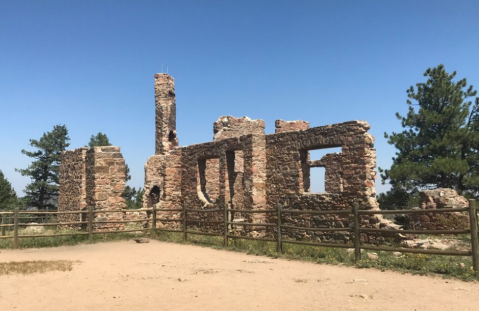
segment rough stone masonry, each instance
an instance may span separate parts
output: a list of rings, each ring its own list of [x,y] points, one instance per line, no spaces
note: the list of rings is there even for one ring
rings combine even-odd
[[[169,74],[155,74],[156,140],[155,155],[151,156],[145,164],[144,207],[155,206],[159,209],[221,209],[225,208],[245,210],[266,209],[275,210],[278,204],[284,209],[325,210],[351,209],[353,202],[358,202],[361,209],[377,209],[375,182],[376,153],[374,147],[374,137],[368,133],[370,126],[366,121],[353,121],[311,128],[307,121],[287,121],[279,120],[275,122],[276,130],[274,134],[264,134],[265,124],[263,120],[252,120],[246,117],[221,116],[213,125],[213,141],[189,146],[179,147],[176,129],[176,109],[174,80]],[[301,215],[285,217],[286,224],[313,227],[341,228],[351,226],[353,221],[349,217]],[[312,239],[321,241],[350,239],[349,232],[301,232],[289,231],[283,233],[297,239]],[[322,166],[325,170],[325,193],[312,193],[310,189],[310,169]],[[251,222],[276,222],[276,214],[248,214],[239,212],[229,215],[230,219]],[[181,219],[181,212],[158,212],[159,227],[178,227],[180,222],[162,221],[162,219]],[[229,229],[241,235],[262,236],[272,233],[261,227],[250,229],[235,226]],[[341,147],[341,153],[329,153],[318,160],[310,161],[310,150]],[[192,213],[188,217],[192,219],[205,220],[223,219],[221,214]],[[380,220],[374,216],[364,216],[361,220],[362,227],[380,227]],[[221,230],[221,226],[209,225],[193,225],[198,230]],[[366,236],[362,239],[366,242],[375,236]]]
[[[80,148],[74,150],[64,151],[61,158],[59,200],[58,211],[74,211],[85,210],[88,206],[92,206],[95,210],[116,210],[126,208],[125,200],[121,197],[125,187],[126,172],[125,171],[125,163],[119,147],[109,146],[104,147]],[[123,229],[124,224],[107,224],[101,222],[123,220],[123,213],[119,212],[104,212],[95,214],[94,222],[96,230],[116,230]],[[71,222],[86,221],[86,214],[82,217],[78,214],[60,214],[58,217],[59,222]],[[80,228],[80,225],[69,225],[70,228]]]
[[[155,112],[156,134],[155,154],[148,159],[145,165],[145,178],[143,204],[144,208],[157,207],[158,227],[174,228],[182,225],[182,209],[234,209],[240,212],[230,213],[228,217],[232,222],[275,223],[277,216],[274,212],[279,204],[285,210],[336,210],[351,209],[354,202],[358,202],[361,209],[370,210],[379,208],[375,198],[376,158],[373,136],[367,132],[371,128],[366,121],[353,121],[311,128],[309,122],[276,120],[274,134],[264,134],[265,122],[244,117],[221,116],[213,125],[213,141],[180,148],[176,130],[176,99],[174,79],[167,74],[155,74]],[[118,147],[95,147],[65,151],[62,155],[60,175],[59,211],[76,211],[91,206],[98,210],[112,210],[126,207],[121,195],[125,186],[125,163]],[[352,226],[352,218],[348,216],[326,215],[304,215],[288,214],[282,221],[286,225],[307,227],[344,228]],[[352,235],[346,231],[324,232],[289,230],[282,232],[291,238],[321,241],[350,241]],[[124,224],[103,224],[107,220],[124,220],[124,213],[107,212],[95,216],[95,227],[101,230],[122,229]],[[273,230],[262,227],[245,227],[238,224],[228,228],[235,234],[259,237],[276,234]],[[316,167],[325,168],[325,192],[313,193],[310,189],[310,170]],[[223,213],[200,213],[190,212],[187,217],[192,220],[223,220]],[[376,216],[361,216],[361,227],[379,228],[386,225]],[[340,148],[341,152],[326,153],[321,159],[310,160],[310,150]],[[188,223],[197,230],[222,231],[223,225]],[[61,222],[80,221],[80,215],[67,214],[58,217]],[[385,238],[379,236],[362,234],[363,243]],[[271,213],[241,213],[242,210],[253,210],[270,209]],[[163,209],[176,209],[181,211],[160,211]]]

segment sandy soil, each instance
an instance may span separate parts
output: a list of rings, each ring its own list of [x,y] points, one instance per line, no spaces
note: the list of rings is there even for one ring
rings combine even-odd
[[[70,272],[50,272],[43,274],[0,276],[0,310],[103,310],[305,310],[479,310],[479,284],[394,273],[283,260],[199,247],[152,241],[147,244],[138,244],[132,241],[117,242],[56,248],[16,250],[1,250],[0,257],[1,262],[29,260],[67,260],[80,261]]]

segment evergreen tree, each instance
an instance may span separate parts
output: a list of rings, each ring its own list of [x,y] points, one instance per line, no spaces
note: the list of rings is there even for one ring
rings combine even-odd
[[[127,207],[129,209],[138,209],[142,208],[143,200],[143,195],[144,191],[141,187],[137,190],[136,191],[134,187],[133,190],[133,194],[130,195],[130,199],[126,201]]]
[[[88,147],[103,146],[111,146],[111,144],[106,134],[100,132],[96,135],[92,135],[88,144]]]
[[[59,172],[61,156],[61,152],[65,150],[69,145],[68,131],[65,125],[55,125],[51,132],[44,133],[40,140],[30,139],[30,145],[39,150],[33,151],[22,150],[21,152],[29,157],[36,159],[25,169],[15,169],[24,176],[29,176],[32,181],[24,191],[30,206],[33,206],[42,209],[55,208],[57,204],[59,185]]]
[[[381,209],[409,209],[415,206],[418,206],[419,202],[419,191],[412,191],[408,192],[403,189],[399,188],[393,188],[385,193],[379,193],[377,196],[377,200]]]
[[[14,209],[16,204],[17,198],[16,194],[10,183],[4,176],[3,172],[0,169],[0,210],[9,210]]]
[[[143,206],[143,201],[144,189],[140,187],[136,193],[135,200],[136,208],[142,208]]]
[[[122,196],[125,200],[128,207],[129,208],[135,208],[133,207],[129,207],[135,205],[135,203],[133,200],[137,193],[136,189],[133,187],[132,189],[128,184],[127,186],[126,184],[125,189],[122,194]],[[130,170],[128,166],[128,165],[125,166],[126,176],[125,180],[127,183],[130,179],[131,180]]]
[[[393,192],[397,194],[414,192],[420,189],[445,187],[455,189],[461,193],[466,192],[477,194],[479,190],[479,98],[475,98],[475,103],[467,99],[477,94],[472,85],[468,87],[466,78],[455,82],[456,71],[449,75],[442,64],[434,68],[427,69],[424,75],[428,80],[424,83],[417,83],[415,89],[412,85],[407,91],[409,110],[406,116],[396,115],[405,130],[399,133],[385,134],[389,144],[394,145],[398,150],[389,170],[380,170],[383,183],[389,179]]]

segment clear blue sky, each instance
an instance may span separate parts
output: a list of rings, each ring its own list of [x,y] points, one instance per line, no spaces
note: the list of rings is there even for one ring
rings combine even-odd
[[[379,167],[389,168],[395,150],[383,137],[383,132],[400,131],[400,125],[393,114],[407,112],[406,89],[417,82],[425,81],[422,72],[441,63],[450,71],[456,70],[459,78],[467,77],[469,83],[479,87],[479,1],[425,1],[245,1],[180,1],[37,1],[1,0],[0,7],[0,167],[19,195],[30,180],[13,170],[27,167],[32,160],[20,153],[21,149],[29,149],[29,139],[37,138],[57,124],[68,126],[72,149],[86,145],[91,135],[100,132],[106,133],[114,145],[120,146],[132,173],[131,186],[142,187],[144,175],[143,166],[147,158],[154,153],[154,74],[166,69],[175,78],[177,98],[177,131],[181,146],[212,140],[212,124],[220,115],[247,116],[266,120],[266,133],[273,133],[275,119],[293,120],[304,119],[316,126],[352,120],[367,120],[372,126],[371,133],[375,136]],[[378,183],[379,192],[388,189]]]

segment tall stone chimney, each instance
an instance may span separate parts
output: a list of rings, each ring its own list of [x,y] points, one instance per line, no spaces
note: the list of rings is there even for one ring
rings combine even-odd
[[[166,154],[176,146],[178,146],[178,140],[176,130],[176,104],[174,84],[174,80],[170,75],[163,73],[155,74],[155,95],[156,117],[155,116],[156,124],[156,136],[155,155],[161,155]]]

